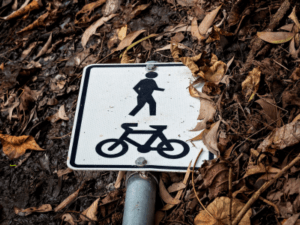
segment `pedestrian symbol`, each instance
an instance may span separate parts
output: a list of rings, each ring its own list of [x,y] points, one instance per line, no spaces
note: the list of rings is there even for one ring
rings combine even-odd
[[[164,91],[164,89],[158,87],[156,83],[156,82],[152,79],[157,77],[159,75],[155,72],[148,72],[145,76],[149,79],[144,79],[142,80],[133,88],[138,95],[137,100],[137,106],[131,111],[129,115],[134,116],[144,107],[147,102],[149,106],[150,116],[155,116],[156,114],[156,102],[152,95],[152,94],[155,90],[158,91]]]

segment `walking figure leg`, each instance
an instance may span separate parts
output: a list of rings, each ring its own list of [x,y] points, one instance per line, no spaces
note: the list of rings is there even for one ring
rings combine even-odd
[[[129,114],[129,115],[134,116],[143,108],[146,103],[145,99],[143,98],[139,98],[138,96],[137,101],[137,105]]]
[[[153,97],[151,96],[152,97],[147,99],[147,103],[149,104],[150,115],[153,116],[157,115],[156,114],[156,103]]]

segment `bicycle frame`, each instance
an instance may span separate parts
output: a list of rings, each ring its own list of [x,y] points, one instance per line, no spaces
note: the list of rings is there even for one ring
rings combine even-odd
[[[142,153],[146,153],[152,150],[161,150],[156,147],[151,147],[151,144],[158,138],[160,138],[165,147],[165,148],[162,149],[165,151],[173,151],[174,149],[168,141],[166,137],[164,136],[163,131],[162,129],[157,129],[152,131],[150,130],[132,130],[130,127],[129,129],[125,129],[125,131],[119,139],[119,141],[112,145],[108,150],[112,150],[119,145],[120,142],[125,141],[137,147],[138,151]],[[129,134],[152,134],[152,135],[146,142],[146,143],[142,145],[136,142],[128,137]]]

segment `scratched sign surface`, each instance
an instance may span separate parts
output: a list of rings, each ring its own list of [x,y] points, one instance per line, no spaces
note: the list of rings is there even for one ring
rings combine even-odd
[[[198,167],[206,160],[211,159],[212,155],[207,151],[201,140],[193,143],[187,141],[200,133],[189,131],[195,127],[200,108],[200,100],[189,96],[188,86],[193,78],[189,69],[180,63],[155,63],[153,70],[147,70],[146,64],[112,64],[90,65],[84,69],[77,106],[68,158],[68,167],[77,170],[101,170],[162,171],[185,172],[191,160],[195,160],[202,147],[204,150],[200,157],[196,166]]]

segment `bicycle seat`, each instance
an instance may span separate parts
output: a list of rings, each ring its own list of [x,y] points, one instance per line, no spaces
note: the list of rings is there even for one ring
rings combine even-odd
[[[167,126],[155,125],[153,125],[149,127],[159,130],[162,130],[167,128]]]
[[[121,125],[122,128],[126,130],[127,129],[132,129],[129,127],[137,127],[138,125],[138,123],[125,123]]]

